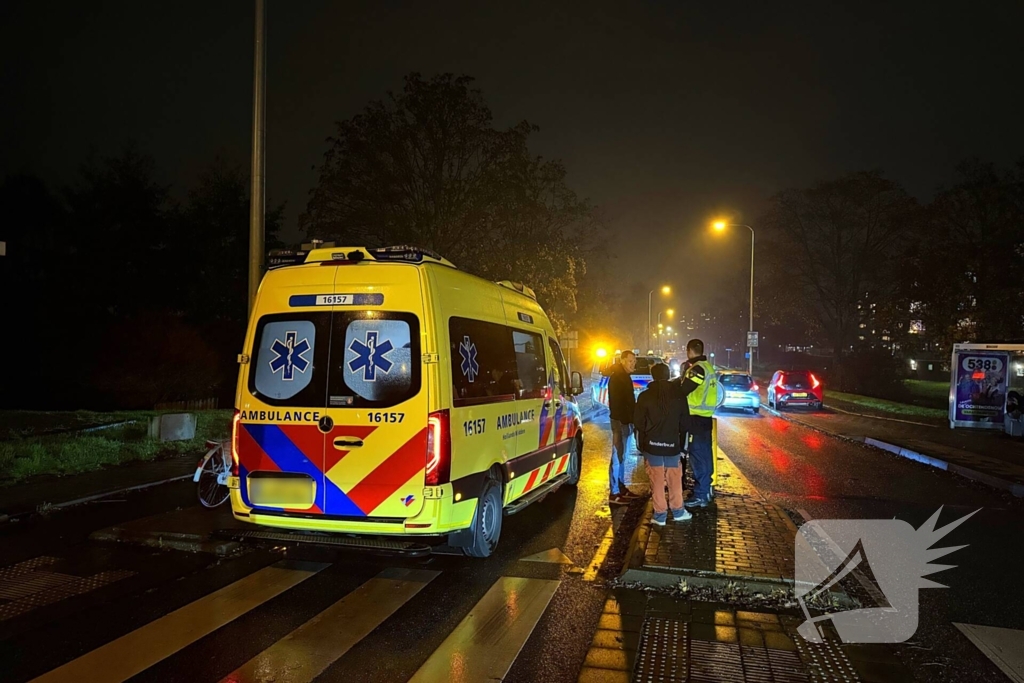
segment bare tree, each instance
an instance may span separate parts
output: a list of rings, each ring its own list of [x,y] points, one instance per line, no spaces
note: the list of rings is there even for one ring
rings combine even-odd
[[[867,300],[885,300],[891,293],[893,282],[890,275],[915,220],[916,203],[898,183],[886,179],[878,172],[857,172],[804,189],[785,190],[774,197],[762,221],[768,237],[768,286],[779,293],[777,298],[788,303],[794,315],[807,317],[816,324],[832,352],[836,366],[842,367],[842,354],[849,350],[857,333],[859,320],[858,303]]]

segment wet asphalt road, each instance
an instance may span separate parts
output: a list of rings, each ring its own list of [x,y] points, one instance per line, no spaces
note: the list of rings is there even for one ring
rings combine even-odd
[[[423,561],[326,552],[291,553],[291,559],[324,563],[328,566],[301,583],[164,659],[132,679],[139,681],[218,681],[386,568],[404,567],[437,571],[438,576],[326,670],[317,681],[407,681],[501,576],[559,580],[558,588],[507,675],[507,681],[575,681],[606,598],[601,578],[585,581],[585,573],[614,519],[607,503],[607,428],[600,423],[586,425],[583,477],[578,488],[565,488],[505,520],[498,553],[485,561],[439,554]],[[221,561],[207,555],[106,544],[88,540],[88,533],[120,522],[196,504],[191,482],[178,482],[104,503],[88,505],[0,530],[0,567],[45,555],[62,558],[58,571],[82,576],[113,569],[128,570],[134,575],[99,589],[0,622],[0,680],[16,682],[30,680],[282,559],[282,553],[258,549]],[[558,547],[574,564],[523,562],[519,558]],[[632,529],[621,529],[615,545],[625,544]]]
[[[798,526],[804,520],[800,510],[813,519],[904,519],[917,529],[942,505],[940,526],[980,508],[979,512],[936,546],[970,545],[936,562],[958,566],[928,577],[949,587],[945,589],[923,589],[920,593],[920,625],[915,637],[900,652],[913,669],[918,681],[1005,681],[1001,673],[952,624],[956,622],[1024,629],[1020,580],[1024,573],[1024,501],[1011,495],[861,444],[836,438],[764,412],[759,417],[732,412],[719,416],[719,445],[766,497],[791,513]]]
[[[506,519],[498,554],[484,561],[440,554],[423,561],[320,552],[289,553],[289,560],[320,562],[320,572],[165,658],[132,679],[138,681],[218,681],[387,568],[404,567],[439,572],[423,589],[318,676],[317,681],[407,681],[503,576],[559,581],[556,592],[509,669],[506,681],[574,681],[583,662],[606,595],[600,579],[588,582],[586,573],[609,527],[615,529],[608,568],[614,571],[616,551],[627,543],[631,528],[620,523],[626,510],[608,511],[607,503],[607,420],[587,425],[583,478],[577,490],[566,488]],[[1001,681],[1000,672],[952,625],[953,621],[1024,629],[1016,581],[1020,571],[1023,502],[1006,494],[859,444],[844,441],[764,413],[759,417],[727,413],[719,418],[720,446],[762,493],[796,518],[901,518],[917,527],[944,504],[943,523],[980,508],[981,512],[945,539],[944,545],[971,544],[943,561],[960,566],[930,577],[951,587],[921,591],[921,623],[916,637],[899,652],[921,681]],[[192,484],[179,482],[0,529],[0,568],[44,555],[62,558],[55,570],[82,576],[108,570],[127,570],[134,574],[104,587],[0,621],[0,680],[26,682],[282,560],[282,552],[255,549],[222,561],[207,555],[89,542],[90,532],[132,519],[195,505]],[[553,548],[561,549],[573,565],[524,562],[519,558]],[[505,610],[513,615],[521,606],[510,600]]]

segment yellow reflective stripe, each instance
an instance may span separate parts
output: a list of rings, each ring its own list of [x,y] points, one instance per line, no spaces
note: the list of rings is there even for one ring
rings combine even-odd
[[[102,683],[117,683],[131,678],[309,578],[330,565],[319,563],[298,563],[280,562],[256,572],[182,607],[35,679],[35,683],[79,683],[83,681]]]
[[[693,374],[687,378],[695,383],[695,384],[700,385],[704,383],[705,379],[699,375]]]

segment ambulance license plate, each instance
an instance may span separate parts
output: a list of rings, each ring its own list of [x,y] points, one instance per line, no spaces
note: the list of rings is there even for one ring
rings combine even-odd
[[[255,505],[282,507],[310,507],[314,501],[314,483],[309,477],[291,478],[262,477],[260,478],[250,478],[248,483],[250,500]]]
[[[807,392],[795,392],[791,395],[795,398],[806,398],[807,396]]]

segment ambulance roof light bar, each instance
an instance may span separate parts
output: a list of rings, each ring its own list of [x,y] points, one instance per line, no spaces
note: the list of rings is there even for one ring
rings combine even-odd
[[[536,301],[537,297],[533,289],[519,282],[515,282],[510,280],[503,280],[496,283],[499,285],[518,292]]]
[[[337,246],[323,247],[310,250],[305,259],[305,263],[320,263],[324,265],[328,265],[335,262],[340,263],[352,264],[364,261],[379,261],[402,262],[416,264],[427,262],[435,262],[449,267],[456,268],[454,264],[431,250],[407,245],[394,246],[375,248],[358,246],[354,247]]]

